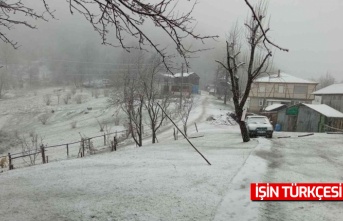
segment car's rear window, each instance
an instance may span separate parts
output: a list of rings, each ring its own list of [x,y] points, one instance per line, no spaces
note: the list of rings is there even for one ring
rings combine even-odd
[[[248,123],[268,123],[268,120],[266,118],[260,117],[253,117],[255,118],[250,118],[248,119]]]

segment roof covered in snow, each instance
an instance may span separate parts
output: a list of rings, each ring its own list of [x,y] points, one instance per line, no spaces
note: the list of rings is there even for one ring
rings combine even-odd
[[[175,73],[174,75],[170,74],[161,73],[163,74],[160,74],[166,77],[175,78],[181,77],[182,75],[181,73]],[[187,77],[191,75],[195,74],[195,72],[191,72],[187,73],[183,73],[183,78],[184,77]]]
[[[194,72],[190,72],[188,73],[184,73],[183,72],[183,77],[187,77],[193,74],[196,74]],[[182,76],[182,74],[181,73],[177,73],[173,75],[175,76],[173,77],[177,77],[175,78],[180,77]]]
[[[264,108],[265,111],[272,111],[284,106],[287,106],[284,104],[274,104],[270,105]]]
[[[315,93],[311,93],[315,95],[333,94],[343,94],[343,83],[339,83],[341,84],[333,84],[331,85],[314,92]]]
[[[339,112],[338,110],[334,109],[331,107],[325,104],[304,104],[306,103],[302,104],[318,112],[327,117],[338,118],[343,118],[343,113]]]
[[[257,78],[254,82],[262,82],[279,83],[300,83],[313,84],[317,84],[316,82],[299,78],[285,73],[279,73],[281,74],[276,74],[263,77]]]

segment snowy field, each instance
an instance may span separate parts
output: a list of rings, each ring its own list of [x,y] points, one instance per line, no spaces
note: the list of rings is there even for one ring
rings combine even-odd
[[[191,140],[210,162],[211,167],[200,157],[184,139],[174,140],[172,136],[172,128],[167,126],[158,136],[160,143],[152,145],[149,139],[145,140],[143,147],[137,148],[131,145],[121,148],[116,152],[99,154],[77,159],[64,160],[0,173],[0,208],[1,220],[145,220],[238,220],[336,220],[343,215],[341,202],[250,202],[249,186],[250,182],[342,182],[343,139],[342,135],[317,134],[308,137],[298,138],[296,133],[275,133],[273,139],[257,138],[248,143],[242,143],[238,126],[225,123],[226,113],[232,108],[223,105],[213,97],[204,94],[199,97],[189,123],[189,134],[195,134],[195,121],[202,136]],[[277,136],[293,136],[286,139],[277,139]],[[216,120],[206,121],[209,116],[213,116]],[[85,131],[92,130],[85,126]],[[6,120],[5,125],[12,121]],[[100,114],[103,108],[99,108]]]

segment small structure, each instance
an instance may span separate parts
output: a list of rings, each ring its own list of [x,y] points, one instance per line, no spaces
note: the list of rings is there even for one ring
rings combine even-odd
[[[180,95],[181,90],[184,95],[197,94],[200,92],[199,89],[199,84],[200,78],[196,73],[192,72],[188,73],[177,73],[173,75],[169,74],[160,74],[160,75],[163,79],[162,84],[162,88],[161,89],[163,93],[170,93],[176,95]]]
[[[319,99],[321,103],[321,104],[325,104],[333,108],[339,110],[337,111],[343,112],[343,83],[339,83],[341,84],[333,84],[331,85],[314,92],[313,95],[317,96],[321,96],[321,99]]]
[[[278,111],[277,118],[277,124],[281,125],[281,131],[304,132],[325,132],[327,128],[332,128],[343,129],[343,113],[340,112],[324,104],[309,104],[303,103],[289,107],[285,107]]]
[[[277,120],[278,112],[280,110],[286,107],[286,105],[284,104],[273,104],[264,108],[262,112],[260,112],[260,116],[261,115],[268,117],[268,118],[273,126],[275,128]]]

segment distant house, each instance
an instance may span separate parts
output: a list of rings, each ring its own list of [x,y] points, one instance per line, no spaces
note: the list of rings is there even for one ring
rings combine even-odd
[[[277,119],[278,111],[286,107],[286,105],[284,104],[273,104],[264,108],[259,114],[268,117],[271,122],[275,128],[277,121]]]
[[[276,74],[259,78],[254,81],[249,95],[249,102],[248,107],[249,111],[254,112],[258,112],[264,110],[262,109],[273,104],[285,104],[289,106],[299,103],[312,103],[312,100],[314,100],[314,95],[312,94],[315,90],[317,83],[312,81],[302,79],[279,71],[278,74]]]
[[[307,104],[303,103],[288,107],[284,107],[284,108],[278,111],[277,118],[277,124],[281,125],[281,131],[306,132],[322,132],[326,131],[330,128],[339,128],[343,129],[343,113],[340,112],[324,104]]]
[[[171,93],[175,95],[179,95],[182,89],[182,91],[183,95],[198,94],[199,92],[199,86],[200,78],[196,73],[192,72],[188,73],[177,73],[173,75],[169,74],[159,74],[162,78],[161,85],[161,89],[163,93]]]
[[[340,111],[341,112],[343,112],[343,83],[339,83],[341,84],[333,84],[331,85],[314,92],[313,95],[317,96],[321,96],[321,100],[320,98],[319,100],[321,104],[325,104],[331,107]]]
[[[209,92],[210,95],[215,95],[216,91],[216,86],[213,84],[208,84],[210,85],[206,85],[206,91]]]

